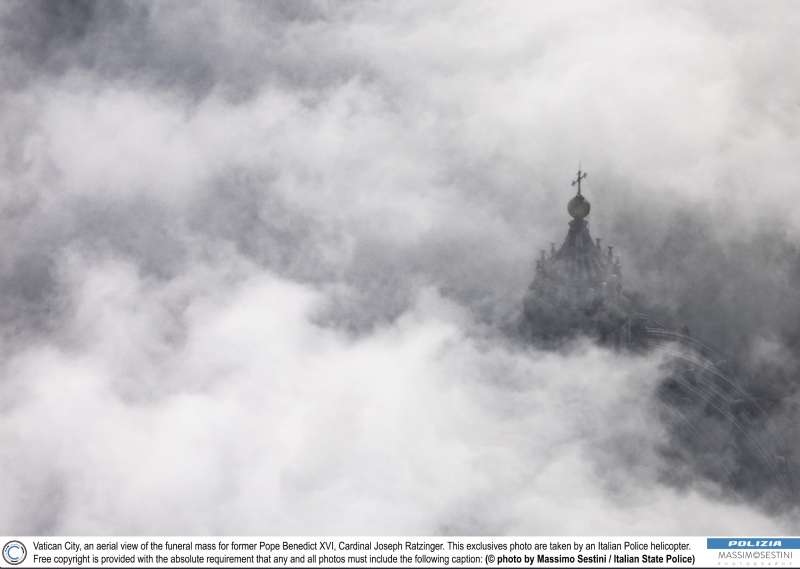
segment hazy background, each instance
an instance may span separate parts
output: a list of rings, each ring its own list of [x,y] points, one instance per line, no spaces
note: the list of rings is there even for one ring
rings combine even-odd
[[[624,284],[739,361],[788,440],[795,441],[800,340],[800,205],[796,172],[800,130],[800,11],[792,2],[598,2],[560,3],[429,2],[113,3],[25,1],[0,4],[0,292],[0,487],[5,488],[0,533],[160,534],[471,533],[512,534],[797,533],[796,513],[773,510],[690,472],[680,484],[665,483],[674,467],[659,451],[670,440],[651,409],[662,356],[625,356],[580,343],[564,353],[537,353],[500,332],[517,317],[538,250],[565,236],[571,178],[582,160],[593,234],[616,246],[623,259]]]

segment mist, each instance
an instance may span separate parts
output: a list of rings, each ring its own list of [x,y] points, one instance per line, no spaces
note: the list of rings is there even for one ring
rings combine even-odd
[[[790,4],[633,3],[497,4],[481,3],[157,3],[19,2],[0,7],[0,125],[4,142],[0,163],[0,288],[0,484],[9,490],[0,532],[23,534],[647,534],[793,533],[798,526],[793,504],[777,512],[767,503],[672,462],[663,449],[675,443],[653,410],[664,371],[664,353],[623,354],[580,340],[557,352],[540,351],[509,336],[540,250],[564,238],[573,171],[586,168],[592,232],[620,252],[624,286],[734,359],[752,393],[770,402],[771,419],[786,440],[795,441],[800,342],[800,207],[796,201],[800,72],[790,59],[800,46],[800,18]]]

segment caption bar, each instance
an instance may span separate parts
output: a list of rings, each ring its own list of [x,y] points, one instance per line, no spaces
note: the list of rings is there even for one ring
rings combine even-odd
[[[357,567],[558,567],[576,566],[597,567],[652,567],[735,566],[739,565],[796,567],[800,566],[794,555],[800,544],[798,538],[725,537],[457,537],[136,537],[32,537],[8,536],[3,538],[2,567]]]

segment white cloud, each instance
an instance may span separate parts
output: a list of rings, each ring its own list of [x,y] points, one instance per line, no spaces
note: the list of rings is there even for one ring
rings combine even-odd
[[[657,451],[665,436],[651,411],[659,358],[624,356],[581,344],[568,353],[541,353],[514,345],[496,329],[517,314],[538,248],[563,237],[569,177],[580,158],[588,171],[594,234],[611,240],[627,213],[648,227],[625,237],[640,257],[675,212],[690,206],[726,221],[707,228],[712,235],[746,237],[764,219],[776,219],[794,236],[800,224],[794,174],[797,151],[797,70],[786,62],[800,36],[791,10],[645,3],[490,4],[458,2],[285,7],[243,4],[182,9],[99,8],[84,36],[31,40],[69,23],[22,5],[2,14],[14,53],[5,57],[1,130],[8,144],[0,177],[4,249],[0,254],[3,373],[0,379],[0,486],[12,490],[0,526],[14,531],[84,533],[779,533],[789,526],[709,484],[676,491],[659,480],[671,466]]]
[[[359,339],[312,322],[324,299],[319,292],[243,265],[232,273],[198,265],[183,283],[150,284],[131,267],[112,262],[87,268],[74,261],[68,271],[77,295],[68,344],[30,347],[7,363],[2,398],[12,403],[3,415],[3,486],[10,489],[3,523],[7,530],[66,533],[514,533],[694,533],[780,530],[782,526],[741,506],[718,504],[693,492],[678,492],[658,485],[658,470],[670,467],[655,451],[664,434],[649,414],[660,358],[626,357],[582,343],[566,354],[541,353],[481,335],[467,312],[430,290],[421,292],[412,309],[397,321]],[[181,341],[166,341],[171,326],[169,313],[181,322]]]

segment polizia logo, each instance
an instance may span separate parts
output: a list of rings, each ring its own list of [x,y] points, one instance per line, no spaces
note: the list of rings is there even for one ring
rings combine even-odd
[[[794,537],[726,537],[724,538],[707,538],[707,549],[744,549],[761,550],[765,549],[774,550],[779,550],[800,549],[800,538]]]
[[[2,551],[2,557],[9,565],[17,565],[21,563],[26,559],[27,553],[25,545],[21,542],[17,540],[12,540],[5,544]]]

